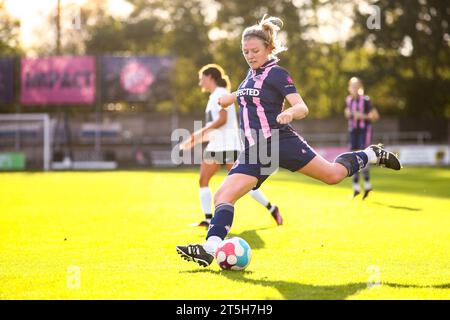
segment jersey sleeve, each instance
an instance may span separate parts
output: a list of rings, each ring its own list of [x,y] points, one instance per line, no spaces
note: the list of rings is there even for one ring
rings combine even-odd
[[[284,97],[289,94],[298,92],[296,88],[293,80],[289,73],[284,69],[282,68],[277,68],[273,70],[272,81],[272,83],[275,87]]]

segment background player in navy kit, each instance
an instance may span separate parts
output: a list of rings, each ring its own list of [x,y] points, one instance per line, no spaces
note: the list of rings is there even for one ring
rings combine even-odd
[[[346,98],[345,116],[348,120],[349,138],[350,150],[353,151],[364,149],[368,147],[372,142],[373,129],[371,124],[379,119],[379,114],[376,108],[372,104],[369,96],[365,95],[362,81],[356,77],[352,77],[349,81],[348,88],[349,94]],[[364,179],[364,189],[363,200],[367,197],[372,188],[370,181],[369,166],[368,164],[362,171]],[[353,197],[360,195],[359,175],[359,171],[352,176],[353,184]]]
[[[241,112],[241,128],[245,134],[245,146],[234,166],[215,195],[215,212],[204,244],[177,246],[177,251],[184,259],[195,262],[206,267],[213,261],[216,248],[229,232],[234,218],[234,203],[251,189],[256,189],[271,175],[265,171],[271,165],[265,165],[259,157],[255,162],[254,154],[258,154],[258,148],[261,141],[269,150],[269,145],[274,144],[278,145],[278,154],[270,154],[273,159],[277,157],[280,166],[294,172],[299,172],[329,184],[336,184],[363,168],[370,162],[396,170],[400,170],[401,166],[395,155],[385,150],[380,146],[371,146],[364,150],[340,154],[333,163],[329,162],[315,152],[295,130],[288,124],[295,119],[303,119],[308,115],[308,109],[298,92],[288,72],[277,65],[276,54],[287,49],[277,41],[277,31],[282,27],[282,22],[279,18],[270,17],[263,20],[258,24],[245,29],[242,36],[242,52],[250,68],[246,78],[241,84],[236,92],[223,96],[219,102],[224,108],[238,100]],[[292,107],[283,110],[284,98]],[[278,135],[278,139],[271,139]]]
[[[205,153],[200,166],[200,177],[199,181],[200,187],[199,195],[201,207],[206,219],[193,225],[199,226],[208,227],[212,217],[212,195],[209,186],[210,180],[216,172],[220,169],[221,165],[225,165],[228,170],[230,170],[242,148],[241,140],[239,135],[238,124],[234,103],[224,110],[218,103],[219,98],[224,95],[229,93],[230,86],[230,82],[222,67],[216,64],[209,64],[202,67],[198,72],[199,78],[199,85],[202,89],[202,91],[210,93],[209,100],[205,112],[206,117],[205,122],[205,126],[191,135],[189,139],[181,145],[181,150],[189,150],[197,143],[209,140]],[[277,206],[271,204],[260,190],[251,190],[249,193],[255,200],[268,209],[278,226],[282,224],[283,220],[280,214]]]

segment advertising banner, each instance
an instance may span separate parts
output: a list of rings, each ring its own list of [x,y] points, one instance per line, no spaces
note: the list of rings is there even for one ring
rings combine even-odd
[[[423,165],[428,166],[446,166],[450,165],[450,147],[447,145],[401,145],[397,146],[391,146],[389,150],[399,154],[399,158],[402,165],[406,165],[419,166]]]
[[[101,60],[101,64],[102,102],[116,102],[120,101],[139,102],[153,102],[171,99],[171,76],[173,64],[173,58],[165,56],[160,57],[152,56],[118,57],[120,56],[104,56]]]
[[[54,56],[56,57],[38,58],[34,59],[24,58],[21,61],[21,89],[20,100],[23,105],[56,105],[93,104],[95,101],[95,58],[91,56]]]
[[[22,153],[0,153],[0,171],[3,170],[21,170],[25,169],[26,164],[25,155]]]

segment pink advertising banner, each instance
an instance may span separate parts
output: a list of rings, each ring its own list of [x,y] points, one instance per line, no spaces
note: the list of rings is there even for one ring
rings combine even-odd
[[[93,104],[95,100],[95,58],[91,56],[54,56],[56,57],[36,58],[35,59],[25,58],[21,59],[21,87],[20,100],[23,105],[62,105],[85,104]]]

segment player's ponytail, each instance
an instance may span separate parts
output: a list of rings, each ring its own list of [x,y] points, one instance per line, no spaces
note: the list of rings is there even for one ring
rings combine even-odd
[[[204,75],[211,76],[214,80],[216,82],[217,86],[226,88],[229,92],[231,86],[229,78],[225,73],[225,72],[222,67],[216,64],[208,64],[204,66],[199,70],[199,76]]]
[[[283,51],[285,51],[288,49],[277,38],[278,32],[283,26],[283,22],[280,18],[264,15],[261,21],[257,24],[252,26],[245,29],[242,35],[242,42],[250,38],[258,38],[264,41],[266,47],[270,48],[272,56],[276,57],[277,54]]]
[[[225,88],[229,91],[231,87],[230,81],[228,76],[223,74],[222,73],[222,77],[216,81],[218,86],[220,87],[224,87]]]

